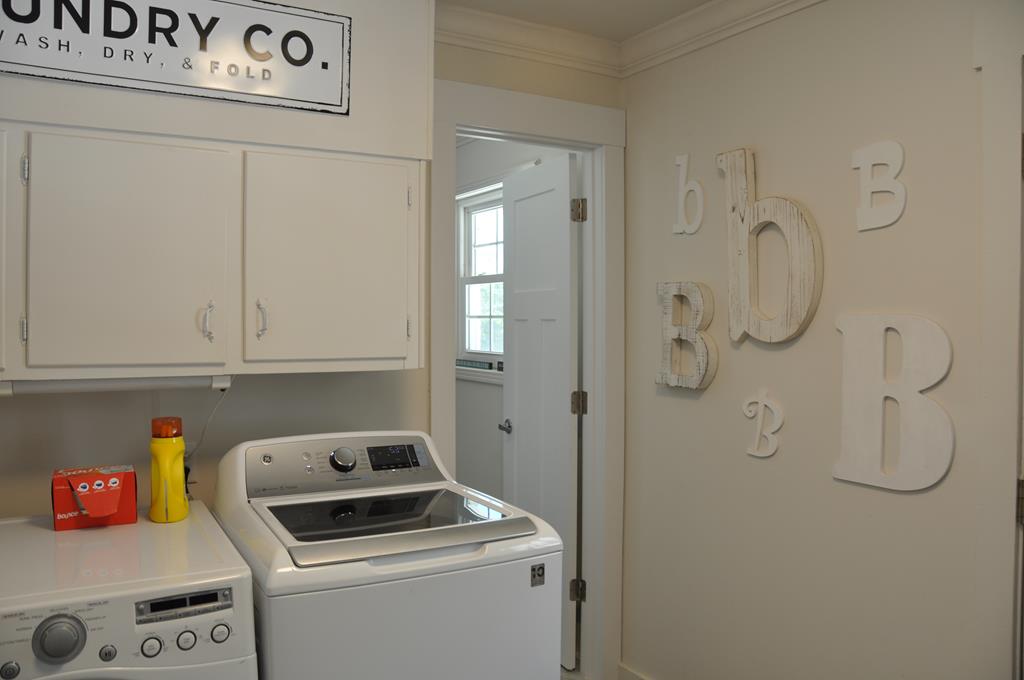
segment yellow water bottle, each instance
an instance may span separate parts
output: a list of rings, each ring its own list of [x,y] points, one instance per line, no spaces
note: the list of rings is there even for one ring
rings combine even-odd
[[[151,462],[151,503],[149,517],[155,523],[173,523],[185,519],[189,513],[189,505],[187,501],[184,465],[185,444],[182,435],[182,420],[178,417],[165,417],[152,419]]]

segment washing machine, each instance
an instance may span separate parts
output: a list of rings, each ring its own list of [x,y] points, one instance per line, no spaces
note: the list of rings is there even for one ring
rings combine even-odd
[[[14,680],[257,680],[250,571],[203,503],[192,502],[190,517],[175,524],[154,524],[141,516],[137,524],[55,532],[50,517],[20,518],[0,522],[0,679]]]
[[[556,532],[540,518],[455,482],[443,465],[430,437],[421,432],[360,432],[311,435],[247,442],[234,447],[220,462],[214,513],[253,571],[261,680],[395,680],[414,677],[420,680],[558,680],[560,672],[562,542]]]

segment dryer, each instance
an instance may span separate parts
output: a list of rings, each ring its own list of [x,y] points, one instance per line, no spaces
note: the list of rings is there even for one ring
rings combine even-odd
[[[261,680],[393,680],[410,676],[425,680],[558,680],[560,659],[562,542],[554,530],[540,518],[455,482],[444,467],[429,436],[419,432],[362,432],[312,435],[248,442],[235,446],[220,462],[214,513],[253,571]]]
[[[202,502],[192,502],[190,517],[175,524],[154,524],[142,516],[137,524],[54,532],[51,517],[22,518],[0,521],[0,627],[0,679],[12,680],[257,680],[250,571]]]

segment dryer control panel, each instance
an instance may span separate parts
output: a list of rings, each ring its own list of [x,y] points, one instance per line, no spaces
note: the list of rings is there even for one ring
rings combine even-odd
[[[251,651],[252,641],[246,638],[250,622],[239,621],[233,603],[238,592],[249,602],[248,583],[238,581],[213,582],[196,591],[180,590],[143,600],[127,593],[79,601],[54,602],[36,607],[0,610],[0,680],[33,680],[73,671],[101,676],[106,668],[156,669],[205,664],[243,658]]]
[[[418,436],[369,436],[357,437],[312,439],[274,443],[250,447],[245,454],[246,486],[248,498],[254,498],[445,481],[445,477],[438,468],[425,441]]]

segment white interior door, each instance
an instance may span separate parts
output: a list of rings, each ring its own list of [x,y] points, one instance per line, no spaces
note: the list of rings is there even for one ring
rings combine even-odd
[[[562,665],[570,669],[575,667],[576,627],[576,604],[569,601],[569,585],[577,571],[577,418],[570,413],[570,394],[575,388],[578,374],[573,315],[576,267],[574,225],[570,220],[571,157],[567,154],[506,178],[503,193],[505,236],[505,355],[504,413],[513,426],[504,442],[504,492],[507,500],[549,521],[564,540],[562,631]]]

